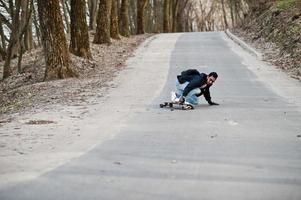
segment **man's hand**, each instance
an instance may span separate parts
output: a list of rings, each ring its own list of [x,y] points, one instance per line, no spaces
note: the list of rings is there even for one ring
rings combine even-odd
[[[182,95],[179,99],[179,104],[184,104],[185,100],[185,99]]]
[[[213,102],[209,102],[210,105],[220,105],[217,103]]]

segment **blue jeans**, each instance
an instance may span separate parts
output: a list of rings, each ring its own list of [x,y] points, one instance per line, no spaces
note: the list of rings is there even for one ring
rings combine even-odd
[[[199,100],[197,96],[195,96],[201,92],[202,91],[198,88],[191,90],[188,94],[185,99],[185,101],[191,104],[195,105],[199,104]],[[178,98],[183,95],[183,92],[185,88],[189,83],[190,82],[186,82],[182,84],[179,83],[177,79],[176,82],[176,92],[177,98]]]

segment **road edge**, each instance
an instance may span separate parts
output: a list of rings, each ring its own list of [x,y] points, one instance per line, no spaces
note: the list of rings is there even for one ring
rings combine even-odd
[[[301,81],[298,80],[291,77],[286,73],[272,64],[264,60],[260,60],[255,56],[247,51],[243,51],[241,45],[234,41],[224,32],[222,32],[223,37],[229,46],[231,50],[239,56],[240,56],[242,60],[242,64],[246,66],[257,78],[256,79],[261,82],[267,87],[269,88],[278,95],[282,97],[283,99],[296,108],[296,111],[301,112]]]
[[[263,58],[262,54],[260,53],[255,49],[246,43],[241,39],[237,36],[232,33],[229,29],[227,29],[224,31],[229,38],[244,49],[249,53],[256,57],[260,60],[264,59]]]
[[[146,105],[148,105],[152,99],[158,95],[162,88],[157,86],[162,86],[168,76],[170,54],[180,34],[173,35],[172,40],[166,40],[167,35],[160,34],[151,36],[141,43],[134,52],[132,57],[129,57],[125,63],[126,67],[121,71],[117,72],[113,80],[109,82],[110,88],[101,92],[101,96],[94,97],[97,103],[81,106],[56,107],[52,110],[47,110],[33,114],[24,114],[17,116],[15,120],[4,128],[4,132],[8,132],[25,131],[31,135],[35,135],[39,132],[57,136],[47,143],[44,142],[29,152],[2,157],[0,161],[3,171],[0,170],[0,188],[9,187],[16,184],[33,180],[81,156],[107,141],[113,139],[126,126],[128,121],[139,113],[147,111]],[[35,126],[26,125],[26,122],[32,119],[50,119],[57,123]],[[150,56],[155,57],[161,55],[159,62],[164,62],[164,65],[156,65],[152,68],[154,62],[150,62]],[[160,69],[164,71],[154,79],[152,75]],[[137,91],[152,91],[150,92],[145,92],[137,98]],[[157,44],[162,44],[162,41],[166,41],[163,48]],[[139,79],[141,83],[147,82],[148,84],[136,84]],[[147,54],[148,59],[144,59]],[[159,78],[162,83],[158,82]],[[125,94],[120,98],[121,94]]]

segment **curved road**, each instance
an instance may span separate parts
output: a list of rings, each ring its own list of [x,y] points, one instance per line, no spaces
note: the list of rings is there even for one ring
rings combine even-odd
[[[123,101],[132,103],[125,103],[124,108],[129,105],[129,114],[115,133],[114,137],[103,142],[88,152],[32,180],[0,188],[0,200],[17,199],[39,200],[53,199],[80,200],[87,199],[118,200],[122,199],[131,200],[169,200],[232,199],[243,200],[248,199],[301,200],[301,140],[300,83],[289,80],[280,72],[267,68],[245,53],[221,32],[208,33],[165,34],[159,35],[143,47],[143,51],[138,53],[129,63],[128,70],[124,74],[130,74],[133,79],[129,78],[124,89]],[[161,101],[169,99],[169,92],[174,89],[175,76],[187,68],[196,68],[204,72],[217,71],[220,76],[211,90],[213,100],[221,104],[220,106],[209,106],[202,98],[202,104],[192,111],[161,109],[157,106]],[[110,96],[116,100],[121,89],[117,89]],[[135,82],[135,77],[139,77],[140,82]],[[113,106],[111,112],[115,112],[117,108]],[[111,126],[118,126],[118,122],[114,122]]]

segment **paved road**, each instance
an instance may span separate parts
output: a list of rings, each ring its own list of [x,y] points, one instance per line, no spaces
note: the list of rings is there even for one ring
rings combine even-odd
[[[6,200],[13,199],[62,199],[75,200],[90,199],[117,200],[124,199],[131,200],[135,199],[140,200],[167,200],[234,199],[243,200],[247,199],[296,200],[301,200],[301,137],[301,118],[300,107],[278,94],[244,64],[244,59],[238,56],[230,47],[222,33],[189,33],[174,37],[177,41],[171,55],[167,80],[161,92],[149,103],[145,103],[116,135],[113,139],[105,141],[84,155],[69,162],[33,180],[0,189],[0,199]],[[203,99],[201,105],[192,111],[161,109],[157,105],[162,101],[169,98],[169,93],[174,87],[175,76],[183,70],[193,67],[205,72],[216,71],[221,75],[211,90],[213,100],[220,103],[220,106],[208,106]],[[159,45],[169,38],[165,35],[157,38],[149,45]],[[146,53],[145,59],[149,63],[155,63],[159,60],[150,60]],[[157,74],[153,74],[152,79],[156,79]]]

